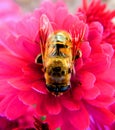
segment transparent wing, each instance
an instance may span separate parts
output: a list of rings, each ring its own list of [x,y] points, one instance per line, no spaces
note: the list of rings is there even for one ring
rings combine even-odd
[[[87,25],[82,21],[75,21],[70,28],[69,31],[72,37],[73,49],[72,48],[73,52],[73,61],[78,58],[81,57],[82,54],[80,50],[80,47],[83,42],[86,41],[87,29]]]
[[[46,48],[45,47],[45,43],[46,45],[47,38],[49,35],[50,34],[53,32],[53,28],[48,18],[44,13],[43,15],[41,15],[39,24],[39,28],[36,38],[36,42],[40,44],[42,59],[43,61],[44,59],[44,53]],[[36,59],[36,61],[40,61],[38,60]],[[39,56],[36,57],[39,58]]]

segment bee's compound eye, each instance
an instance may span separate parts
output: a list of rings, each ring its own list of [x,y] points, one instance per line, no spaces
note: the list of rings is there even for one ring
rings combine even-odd
[[[57,84],[53,85],[47,85],[49,84],[46,85],[47,89],[51,92],[58,93],[64,92],[70,89],[70,85],[65,85],[67,86],[61,85],[55,85]]]

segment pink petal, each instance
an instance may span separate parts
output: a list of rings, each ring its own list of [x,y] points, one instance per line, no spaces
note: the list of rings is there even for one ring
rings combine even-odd
[[[112,85],[108,84],[109,83],[102,81],[97,82],[95,85],[95,86],[99,88],[97,89],[99,89],[101,94],[103,95],[112,96],[110,97],[114,96],[115,92],[115,90]]]
[[[13,87],[19,90],[30,90],[32,86],[32,83],[35,81],[30,81],[26,78],[21,77],[17,78],[16,78],[8,80],[8,83]]]
[[[96,47],[97,49],[102,39],[103,27],[99,22],[93,22],[90,24],[89,33],[89,38],[88,39],[92,47],[92,49],[94,49],[95,51]]]
[[[99,122],[104,125],[111,125],[115,120],[115,115],[111,112],[105,108],[98,108],[90,106],[88,109],[95,119]],[[101,118],[100,119],[100,117],[101,117]]]
[[[45,80],[43,79],[39,79],[39,80],[33,83],[32,85],[32,89],[39,93],[43,94],[47,94],[48,92],[46,87]]]
[[[75,21],[75,17],[74,16],[69,14],[70,15],[67,15],[63,23],[63,28],[68,31],[69,31],[69,30],[74,22]]]
[[[12,28],[10,29],[17,33],[17,35],[21,35],[25,37],[27,37],[32,41],[34,41],[38,27],[38,19],[36,19],[32,16],[26,16],[25,19],[24,17],[22,21],[17,23],[18,24],[15,23],[14,25],[16,26],[13,26],[13,23],[9,23],[12,25],[8,25]]]
[[[62,117],[59,115],[53,115],[55,116],[49,115],[51,116],[47,116],[46,120],[48,120],[48,123],[51,129],[52,130],[56,130],[56,128],[60,128],[58,127],[62,126],[63,122],[64,124]]]
[[[71,115],[70,122],[75,128],[79,130],[83,130],[88,128],[90,122],[89,121],[89,115],[84,106],[82,105],[81,109],[77,111],[72,113]]]
[[[73,97],[62,97],[62,99],[61,100],[64,107],[71,111],[79,110],[80,108],[79,102],[75,101],[73,101],[75,100],[71,98]]]
[[[75,61],[75,65],[73,66],[75,66],[75,70],[76,72],[82,68],[84,64],[83,62],[84,62],[82,58],[80,58]]]
[[[23,36],[21,36],[17,38],[11,35],[6,37],[8,38],[3,42],[5,43],[2,43],[4,47],[8,49],[12,54],[17,56],[25,60],[26,61],[33,61],[33,63],[37,55],[38,54],[40,53],[40,49],[39,44],[32,43],[34,42],[30,40]]]
[[[4,113],[8,105],[12,100],[14,97],[14,95],[7,95],[9,96],[5,96],[4,100],[3,98],[1,102],[0,100],[0,115],[4,115]]]
[[[17,91],[5,81],[0,81],[0,95],[7,95],[8,93],[8,95],[12,93],[15,93],[15,95]]]
[[[27,106],[22,103],[17,97],[18,96],[14,97],[13,98],[10,103],[9,103],[5,112],[6,116],[10,119],[15,119],[19,117],[24,114],[27,110]]]
[[[91,105],[99,107],[107,107],[115,102],[115,101],[114,97],[107,96],[102,95],[98,96],[95,100],[87,100],[87,103],[88,101]]]
[[[84,89],[90,89],[94,87],[94,82],[95,84],[96,79],[95,75],[93,73],[87,72],[83,71],[85,72],[81,72],[79,78],[79,79],[81,83],[81,87]]]
[[[110,60],[108,55],[100,53],[95,53],[95,55],[92,55],[92,61],[91,61],[84,66],[83,69],[87,69],[86,70],[91,72],[97,74],[101,73],[108,69],[110,66]]]
[[[68,13],[67,9],[63,7],[59,7],[56,11],[56,16],[55,20],[58,27],[57,29],[61,29],[64,21],[66,17],[68,14]],[[61,19],[58,18],[61,16]]]
[[[56,115],[60,113],[61,111],[61,106],[58,99],[52,95],[50,95],[46,98],[45,107],[49,114],[54,115]],[[54,104],[55,102],[55,106]]]
[[[21,76],[22,74],[22,73],[21,69],[15,66],[16,67],[9,65],[11,64],[5,64],[7,63],[0,62],[0,79],[5,79],[15,77]]]
[[[47,1],[43,3],[42,3],[40,11],[42,11],[39,13],[44,14],[46,14],[50,20],[50,21],[54,21],[55,15],[55,11],[57,10],[54,5],[51,1]]]
[[[64,123],[62,127],[61,126],[62,130],[68,130],[69,127],[69,130],[76,130],[76,128],[68,121],[69,122],[65,121],[64,122]]]
[[[102,73],[99,75],[98,76],[99,79],[112,83],[114,83],[115,81],[115,76],[114,78],[115,72],[115,58],[112,59],[111,68],[107,70],[103,73]]]
[[[42,95],[40,95],[32,90],[31,90],[29,91],[20,92],[19,97],[19,98],[24,104],[34,106],[32,107],[37,107],[38,104],[38,107],[42,100]]]
[[[73,97],[77,102],[81,100],[83,96],[84,92],[83,94],[83,89],[79,86],[78,88],[77,85],[75,89],[73,89],[72,93]]]
[[[83,98],[87,99],[85,100],[89,99],[93,100],[94,99],[98,96],[100,95],[100,91],[97,87],[93,87],[93,88],[87,90],[83,90],[84,94],[83,93]]]
[[[114,50],[111,44],[105,43],[100,46],[102,47],[104,54],[105,52],[108,56],[109,54],[109,56],[111,59],[114,53]]]
[[[19,68],[22,67],[27,64],[25,61],[15,56],[11,55],[8,51],[3,51],[3,53],[1,49],[0,54],[0,61],[9,65],[13,67],[14,65],[15,67],[14,68],[18,69],[16,68],[19,67]],[[12,59],[13,59],[13,60],[12,61]]]
[[[40,79],[43,79],[44,77],[43,71],[42,70],[43,66],[37,65],[33,63],[29,63],[31,64],[28,64],[22,68],[22,70],[24,73],[25,77],[28,77],[28,80],[32,80],[36,81]]]
[[[85,58],[89,57],[89,56],[91,52],[91,48],[88,42],[83,42],[81,46],[81,49],[83,58]]]

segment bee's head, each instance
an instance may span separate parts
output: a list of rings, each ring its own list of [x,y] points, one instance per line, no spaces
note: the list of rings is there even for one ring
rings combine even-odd
[[[47,84],[46,86],[49,92],[51,92],[53,95],[58,96],[62,95],[63,93],[70,89],[70,85],[56,84]]]

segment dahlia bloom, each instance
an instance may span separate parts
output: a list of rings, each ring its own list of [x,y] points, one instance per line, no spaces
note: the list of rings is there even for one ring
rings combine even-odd
[[[115,101],[115,77],[114,79],[115,70],[114,40],[115,36],[114,30],[115,26],[112,22],[112,20],[115,15],[115,13],[111,12],[105,12],[105,6],[100,4],[98,1],[94,1],[88,6],[86,6],[86,1],[84,0],[84,6],[74,15],[69,13],[66,6],[61,2],[53,3],[49,1],[45,2],[37,9],[31,14],[27,16],[17,23],[13,21],[4,25],[5,26],[0,27],[0,31],[2,35],[0,37],[0,43],[3,47],[0,48],[0,105],[0,115],[6,117],[11,120],[14,120],[25,114],[25,112],[29,112],[30,108],[34,112],[30,116],[35,116],[39,119],[43,121],[43,123],[47,123],[50,130],[68,130],[101,129],[108,129],[114,127],[113,124],[115,121],[115,114],[113,110]],[[58,97],[53,96],[51,93],[47,91],[45,85],[44,74],[42,70],[42,66],[35,63],[36,56],[41,53],[40,45],[36,43],[36,38],[39,43],[40,36],[38,35],[39,27],[39,23],[40,19],[43,14],[47,16],[54,30],[64,30],[68,32],[71,28],[71,33],[72,37],[81,33],[80,31],[85,27],[84,41],[81,45],[80,49],[82,53],[82,57],[75,61],[75,75],[71,79],[71,90]],[[99,14],[95,12],[98,10],[102,10]],[[74,24],[76,29],[77,30],[72,30]],[[36,121],[36,126],[39,126],[39,122]],[[107,21],[102,18],[107,16]]]

